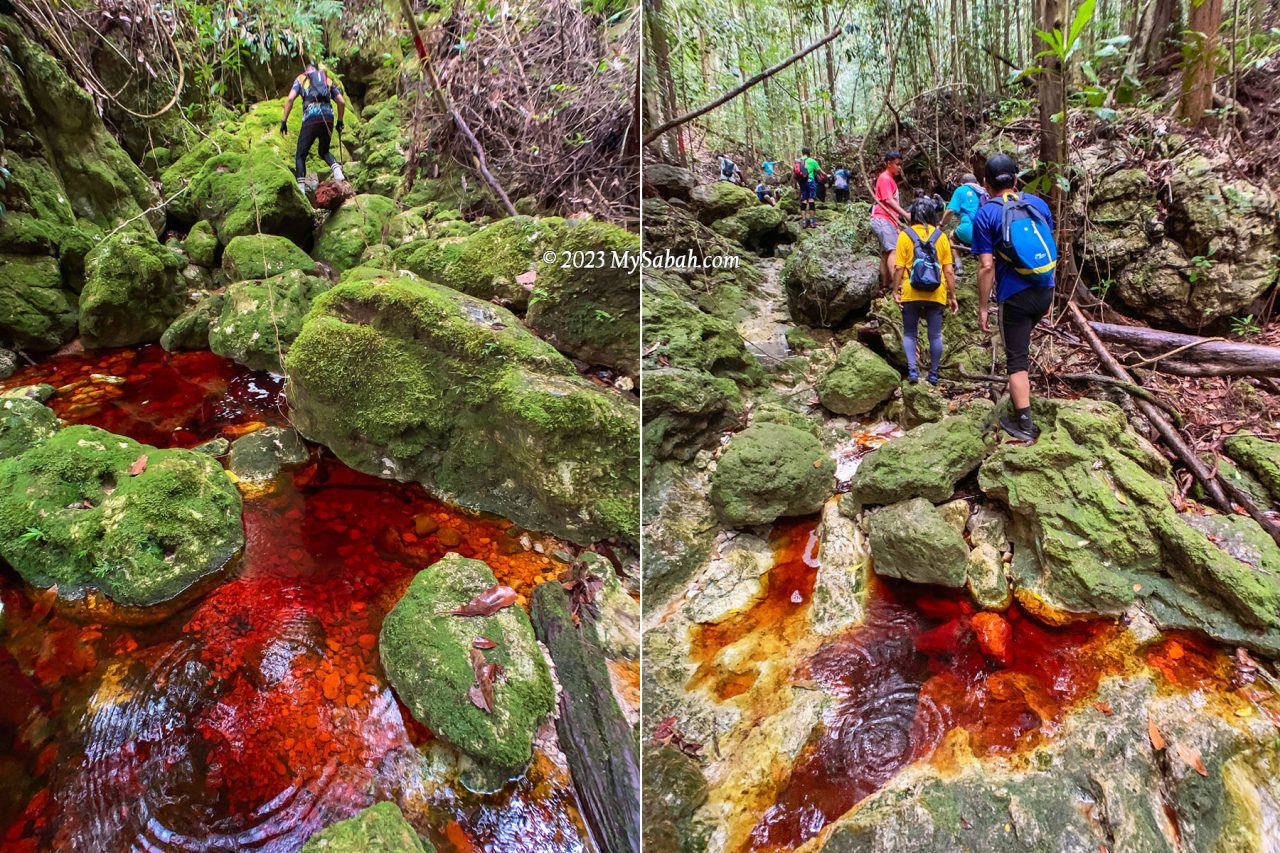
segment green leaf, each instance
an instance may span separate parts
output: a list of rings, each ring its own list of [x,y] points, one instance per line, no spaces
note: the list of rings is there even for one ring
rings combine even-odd
[[[1067,43],[1074,46],[1085,27],[1089,24],[1092,19],[1094,12],[1096,0],[1085,0],[1078,9],[1070,28],[1070,36]]]
[[[1102,121],[1111,121],[1117,118],[1118,114],[1116,110],[1104,107],[1098,107],[1093,110],[1094,114]]]
[[[1056,175],[1055,181],[1056,185],[1063,192],[1068,194],[1071,190],[1071,184],[1068,178],[1064,175]]]

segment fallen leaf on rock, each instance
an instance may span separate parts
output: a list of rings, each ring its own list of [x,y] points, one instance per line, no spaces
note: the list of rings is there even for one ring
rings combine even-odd
[[[517,595],[513,589],[504,585],[493,585],[478,595],[466,604],[450,612],[451,615],[468,617],[479,616],[491,616],[499,611],[516,603]]]
[[[1208,771],[1199,754],[1193,749],[1184,745],[1179,742],[1175,742],[1175,747],[1180,757],[1199,774],[1206,777],[1208,776]]]
[[[485,637],[478,637],[473,640],[473,647],[476,649],[491,649],[496,647],[497,643]]]
[[[1154,749],[1158,751],[1165,749],[1166,743],[1162,735],[1153,720],[1148,719],[1148,733],[1150,741]]]
[[[519,274],[516,278],[516,283],[520,285],[527,290],[532,290],[532,287],[537,278],[537,273],[536,269],[531,269],[523,273]]]
[[[88,500],[82,499],[72,503],[67,506],[67,509],[91,509],[93,506]]]
[[[130,477],[136,477],[146,470],[148,459],[147,455],[143,454],[130,466],[127,472]]]
[[[473,685],[468,691],[468,698],[474,706],[486,713],[492,713],[492,707],[489,699],[478,685]]]
[[[1103,702],[1095,702],[1094,707],[1104,715],[1111,716],[1113,712],[1113,708],[1109,703]]]

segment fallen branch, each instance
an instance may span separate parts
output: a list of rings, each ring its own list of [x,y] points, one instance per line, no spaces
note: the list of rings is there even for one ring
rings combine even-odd
[[[1129,395],[1145,400],[1158,406],[1173,418],[1178,427],[1183,426],[1183,419],[1180,413],[1171,405],[1157,396],[1149,390],[1132,382],[1105,375],[1092,373],[1065,373],[1054,374],[1053,378],[1069,381],[1091,382],[1108,385],[1119,388]]]
[[[473,153],[473,164],[490,188],[498,197],[509,216],[516,216],[517,212],[505,191],[488,167],[484,150],[465,119],[449,99],[430,59],[409,0],[401,0],[402,11],[410,28],[416,50],[421,66],[426,73],[434,97],[441,112],[449,115],[460,132],[471,145]]]
[[[1091,322],[1089,326],[1101,340],[1126,346],[1152,356],[1143,360],[1145,364],[1155,364],[1159,370],[1179,375],[1198,376],[1229,376],[1280,377],[1280,348],[1227,341],[1217,338],[1208,338],[1141,327]]]
[[[1234,513],[1236,505],[1241,507],[1280,545],[1280,527],[1256,503],[1252,497],[1231,482],[1219,477],[1183,440],[1178,432],[1163,415],[1159,407],[1139,397],[1134,402],[1173,453],[1202,486],[1209,497],[1223,512]],[[1132,377],[1108,349],[1076,303],[1069,300],[1067,306],[1075,325],[1107,371],[1120,380],[1136,385]]]
[[[711,111],[729,101],[766,79],[783,70],[838,37],[842,31],[836,27],[829,34],[805,48],[771,67],[763,70],[728,92],[711,102],[670,120],[649,131],[643,138],[644,144],[648,145],[665,133]]]

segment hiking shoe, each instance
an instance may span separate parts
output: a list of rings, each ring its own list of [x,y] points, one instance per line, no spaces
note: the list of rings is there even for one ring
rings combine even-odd
[[[1001,427],[1007,434],[1016,439],[1027,442],[1033,442],[1038,438],[1040,431],[1029,418],[1021,417],[1011,417],[1007,415],[1001,415],[998,420]]]
[[[937,386],[939,383],[939,377],[937,373],[932,373],[931,371],[927,378],[928,383],[932,386]]]
[[[914,371],[909,371],[907,375],[907,382],[911,384],[916,384],[919,380],[919,376],[918,372]]]

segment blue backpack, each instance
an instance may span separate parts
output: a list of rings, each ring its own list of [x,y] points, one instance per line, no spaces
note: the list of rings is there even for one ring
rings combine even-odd
[[[913,227],[906,227],[905,232],[911,239],[914,249],[913,261],[909,273],[909,283],[914,290],[922,292],[932,292],[938,288],[942,280],[942,272],[935,244],[942,229],[935,228],[923,242]]]
[[[997,252],[1003,259],[1012,265],[1016,272],[1033,283],[1041,285],[1051,285],[1058,258],[1058,251],[1051,227],[1043,214],[1028,201],[1017,194],[1010,194],[993,200],[1003,206],[1001,242]]]

